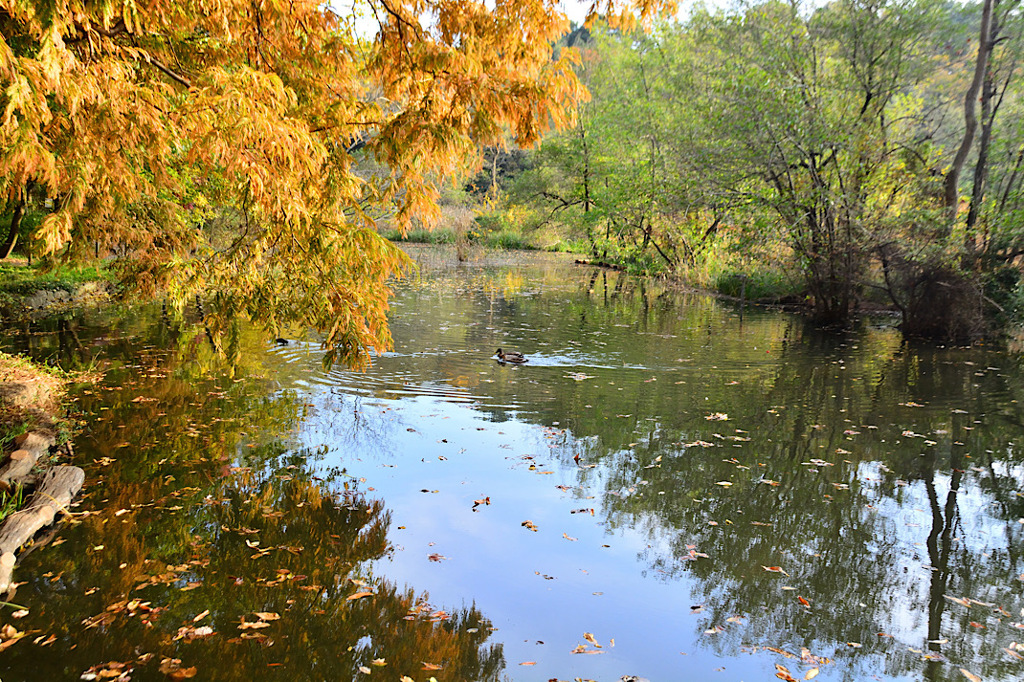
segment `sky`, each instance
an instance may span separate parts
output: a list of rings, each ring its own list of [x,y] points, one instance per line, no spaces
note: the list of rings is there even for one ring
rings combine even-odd
[[[362,34],[371,35],[376,32],[377,24],[367,9],[367,4],[365,0],[330,0],[328,4],[341,16],[351,16],[355,7],[363,16],[357,19],[357,26]],[[593,3],[592,0],[560,0],[558,6],[570,20],[578,24],[583,23]],[[718,7],[725,8],[736,4],[737,0],[691,0],[677,0],[679,7],[679,15],[685,15],[693,7],[699,3],[711,7]]]

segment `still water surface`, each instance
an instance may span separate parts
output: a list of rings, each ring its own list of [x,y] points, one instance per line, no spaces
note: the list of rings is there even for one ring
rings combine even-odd
[[[28,555],[15,575],[26,582],[10,600],[30,608],[27,617],[1,619],[29,635],[0,654],[0,679],[179,678],[299,680],[614,680],[633,674],[653,680],[770,680],[783,668],[795,679],[1012,680],[1024,677],[1024,558],[1022,374],[1018,357],[984,346],[968,349],[905,345],[889,319],[868,320],[849,333],[818,333],[799,316],[734,306],[550,256],[494,256],[458,266],[444,250],[412,249],[420,272],[397,287],[392,319],[395,348],[364,373],[323,369],[314,342],[275,347],[252,331],[240,331],[238,360],[230,367],[213,357],[195,324],[146,309],[116,318],[99,311],[22,326],[3,345],[71,366],[95,360],[107,371],[103,383],[77,389],[76,462],[88,469],[87,495],[56,539]],[[521,350],[531,359],[525,366],[499,365],[492,356],[497,347]]]

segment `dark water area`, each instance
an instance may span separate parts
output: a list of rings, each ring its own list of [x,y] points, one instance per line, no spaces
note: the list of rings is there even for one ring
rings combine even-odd
[[[87,469],[86,493],[58,534],[29,552],[14,574],[22,583],[9,601],[27,607],[27,616],[4,607],[0,620],[26,635],[0,653],[0,679],[404,680],[618,680],[625,674],[667,680],[964,680],[1017,680],[1024,677],[1024,428],[1020,406],[1024,378],[1019,357],[995,347],[949,348],[904,343],[890,318],[867,319],[849,332],[818,332],[800,316],[738,306],[550,255],[491,256],[462,265],[446,250],[411,248],[420,270],[396,288],[391,324],[396,347],[363,373],[322,368],[320,347],[309,339],[278,347],[251,329],[236,330],[232,364],[214,354],[193,310],[180,319],[156,308],[84,312],[8,328],[2,347],[70,368],[95,365],[106,373],[101,383],[74,388],[75,463]],[[496,348],[522,350],[531,360],[521,367],[494,361]]]

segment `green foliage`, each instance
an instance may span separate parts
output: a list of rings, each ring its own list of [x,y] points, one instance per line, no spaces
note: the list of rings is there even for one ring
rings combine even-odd
[[[15,295],[25,295],[40,290],[57,290],[74,291],[78,285],[93,281],[111,281],[114,275],[101,264],[86,265],[78,266],[74,265],[54,264],[49,262],[35,263],[31,267],[0,260],[0,291]]]
[[[3,522],[7,517],[21,509],[25,502],[23,486],[19,485],[14,485],[13,489],[0,491],[0,522]]]
[[[496,232],[486,234],[484,242],[486,246],[497,249],[514,250],[532,250],[536,248],[519,232],[508,229],[504,229]]]
[[[738,271],[731,270],[718,274],[712,284],[712,289],[724,295],[755,301],[776,301],[798,294],[798,288],[794,287],[792,280],[781,272],[756,267],[750,270]]]
[[[1024,325],[1024,282],[1019,268],[1009,265],[1002,265],[991,269],[986,272],[983,281],[983,292],[993,310],[990,314],[1005,327]]]
[[[404,235],[396,228],[389,228],[382,230],[380,234],[386,239],[393,242],[401,242],[431,244],[453,244],[456,240],[456,236],[453,230],[441,227],[433,229],[420,228],[411,230]]]
[[[741,272],[758,298],[804,293],[821,322],[845,323],[867,287],[888,292],[904,312],[928,313],[918,278],[946,282],[958,268],[981,271],[1024,254],[1024,120],[1016,71],[1024,56],[1017,5],[996,8],[989,88],[982,93],[975,173],[977,187],[954,221],[942,194],[947,170],[963,136],[962,100],[973,71],[981,6],[917,0],[838,0],[823,4],[767,0],[724,11],[698,8],[684,21],[663,24],[646,34],[593,25],[577,46],[581,53],[580,78],[593,97],[579,108],[576,127],[548,137],[509,186],[510,201],[532,207],[568,241],[585,243],[591,258],[624,266],[632,272],[670,272],[735,295]],[[957,305],[975,305],[965,290]]]

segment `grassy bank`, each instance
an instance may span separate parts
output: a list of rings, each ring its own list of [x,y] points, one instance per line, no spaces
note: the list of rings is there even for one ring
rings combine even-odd
[[[36,364],[22,357],[0,352],[0,444],[6,452],[17,437],[34,429],[52,430],[56,435],[65,430],[52,416],[58,409],[65,394],[65,387],[72,378],[60,370]]]

